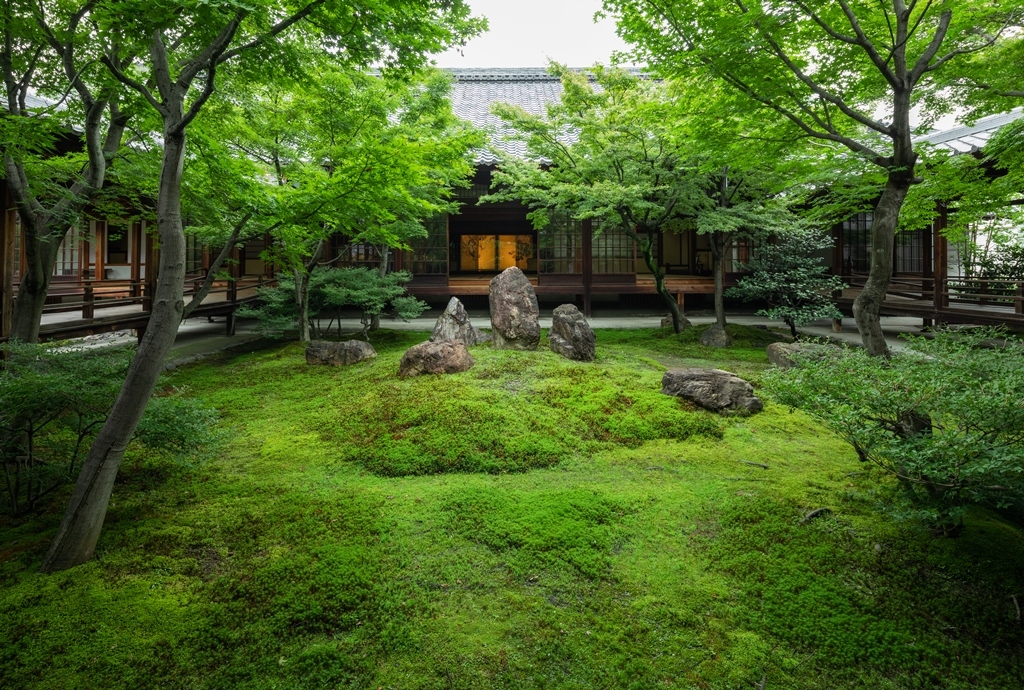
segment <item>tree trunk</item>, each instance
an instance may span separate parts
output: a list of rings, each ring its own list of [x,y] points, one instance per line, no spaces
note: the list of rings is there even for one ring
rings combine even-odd
[[[309,261],[305,264],[304,269],[294,269],[295,285],[295,300],[299,314],[298,318],[299,336],[300,342],[309,342],[310,338],[309,309],[309,287],[311,275],[318,265],[326,244],[322,238],[317,243]]]
[[[185,243],[180,207],[181,182],[185,148],[185,134],[165,125],[164,146],[157,211],[160,245],[160,257],[157,284],[148,325],[130,366],[124,384],[83,465],[62,522],[42,565],[42,572],[60,571],[88,561],[92,556],[101,531],[117,472],[125,450],[137,427],[173,344],[181,320],[185,269]]]
[[[673,320],[673,328],[675,333],[680,333],[683,329],[683,317],[676,300],[666,288],[664,272],[654,259],[653,252],[653,237],[649,236],[645,239],[641,239],[638,235],[633,235],[641,250],[645,264],[651,272],[654,279],[657,293],[662,297],[663,301],[668,308]]]
[[[295,269],[295,296],[298,313],[299,342],[310,342],[309,310],[308,299],[310,277],[309,273]]]
[[[865,286],[854,302],[853,309],[854,317],[864,345],[871,356],[889,356],[889,350],[880,325],[880,311],[892,276],[895,235],[901,208],[911,185],[911,179],[904,170],[897,173],[891,173],[875,211],[872,229],[872,250],[869,274]]]
[[[43,308],[60,246],[72,225],[78,221],[83,210],[103,186],[109,161],[120,147],[122,136],[129,118],[120,112],[116,101],[94,100],[87,92],[79,91],[85,94],[86,116],[83,133],[88,161],[77,178],[57,201],[45,208],[31,189],[24,164],[9,156],[3,157],[7,184],[23,223],[24,233],[22,249],[26,258],[26,266],[13,307],[11,338],[24,342],[37,342]],[[105,135],[101,137],[102,115],[108,107],[110,116]]]
[[[226,243],[210,266],[203,283],[199,290],[183,309],[182,320],[187,319],[194,309],[201,305],[211,290],[216,278],[216,274],[227,260],[233,249],[239,242],[241,231],[254,213],[248,211],[234,227]]]
[[[726,235],[722,232],[712,232],[711,237],[711,243],[714,267],[713,266],[714,280],[714,306],[716,322],[723,329],[726,325],[724,306],[724,260],[726,244]]]
[[[56,249],[67,234],[68,226],[36,206],[34,211],[30,203],[22,203],[18,210],[22,223],[22,249],[25,259],[25,271],[21,277],[17,295],[14,299],[10,339],[33,344],[38,341],[40,322],[57,255]],[[17,164],[9,158],[5,162],[8,179],[17,178],[18,171]],[[16,182],[12,187],[12,193],[21,198],[28,198],[28,189],[19,189]]]
[[[380,264],[378,268],[378,275],[382,278],[386,277],[388,270],[388,263],[390,252],[390,248],[386,245],[382,245],[378,250],[380,257]],[[380,314],[374,314],[371,318],[368,331],[377,331],[380,327]]]
[[[42,315],[49,288],[49,274],[37,270],[27,269],[20,282],[17,295],[14,301],[11,326],[10,339],[26,343],[38,343]]]

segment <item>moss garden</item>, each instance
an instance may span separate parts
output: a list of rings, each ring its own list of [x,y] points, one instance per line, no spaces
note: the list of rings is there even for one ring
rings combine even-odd
[[[427,333],[376,332],[377,359],[344,368],[308,367],[299,344],[260,343],[174,371],[170,383],[220,410],[226,439],[216,458],[189,464],[130,454],[122,468],[95,560],[50,577],[37,571],[71,487],[34,517],[0,522],[0,688],[465,688],[924,689],[1024,688],[1024,633],[1013,597],[1024,606],[1024,535],[1012,516],[976,510],[959,539],[937,539],[915,523],[896,521],[884,511],[893,483],[860,462],[852,449],[806,417],[766,398],[764,412],[748,418],[715,416],[658,393],[665,368],[710,365],[735,371],[757,384],[771,333],[731,326],[734,346],[716,351],[698,345],[698,331],[598,331],[598,359],[592,364],[572,363],[546,350],[524,353],[472,348],[477,365],[464,374],[397,379],[398,359]],[[810,522],[802,516],[823,506],[832,512]]]

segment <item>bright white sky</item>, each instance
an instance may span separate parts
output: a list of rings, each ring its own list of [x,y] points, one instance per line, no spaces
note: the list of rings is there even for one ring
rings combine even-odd
[[[544,67],[550,59],[575,67],[589,66],[597,62],[608,63],[613,51],[626,49],[626,45],[615,33],[615,22],[608,18],[595,24],[592,15],[601,8],[601,0],[467,0],[475,15],[489,19],[490,30],[468,43],[461,51],[451,50],[436,57],[437,66],[445,67]]]

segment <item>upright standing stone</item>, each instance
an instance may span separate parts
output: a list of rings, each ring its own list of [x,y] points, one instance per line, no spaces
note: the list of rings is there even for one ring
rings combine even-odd
[[[472,326],[468,314],[460,300],[456,297],[452,297],[442,315],[438,318],[430,338],[430,342],[436,342],[450,340],[459,340],[467,346],[471,346],[490,341],[491,336]]]
[[[731,345],[731,338],[723,327],[716,323],[713,324],[701,334],[700,343],[706,347],[723,348]]]
[[[569,359],[579,361],[593,361],[595,357],[596,344],[595,335],[584,316],[575,305],[566,304],[558,307],[553,311],[552,325],[548,336],[551,350]]]
[[[493,331],[494,347],[498,349],[536,350],[540,340],[539,308],[535,292],[528,279],[519,268],[512,266],[491,280],[489,291],[490,317]]]

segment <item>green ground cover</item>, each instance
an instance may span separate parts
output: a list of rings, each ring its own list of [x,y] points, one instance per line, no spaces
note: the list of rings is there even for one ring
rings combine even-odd
[[[597,363],[570,363],[547,351],[520,353],[473,348],[478,365],[466,374],[401,381],[395,376],[401,352],[427,334],[377,333],[378,359],[343,369],[307,368],[298,344],[281,344],[223,355],[175,372],[170,382],[220,409],[230,438],[218,458],[195,466],[133,455],[125,462],[94,562],[50,577],[36,572],[67,495],[57,496],[48,514],[0,524],[0,688],[757,688],[875,688],[1016,688],[1024,686],[1024,636],[1011,595],[1024,604],[1024,538],[1019,527],[993,513],[975,511],[960,540],[935,539],[917,525],[893,522],[877,511],[891,487],[844,444],[803,415],[771,403],[756,417],[718,418],[657,393],[665,367],[695,365],[728,368],[757,381],[770,333],[736,328],[737,343],[722,352],[700,347],[693,329],[677,337],[664,331],[599,331]],[[801,516],[821,506],[833,513],[804,524]]]

